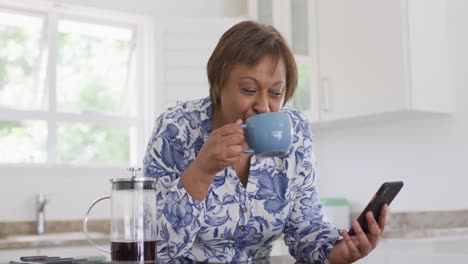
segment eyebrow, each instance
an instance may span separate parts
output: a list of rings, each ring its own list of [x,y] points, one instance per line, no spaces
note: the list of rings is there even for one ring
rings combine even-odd
[[[247,79],[254,81],[259,87],[261,85],[259,84],[258,80],[252,77],[241,77],[239,78],[240,80]],[[271,86],[274,86],[281,83],[282,84],[284,84],[287,83],[283,80],[281,80],[276,82]]]

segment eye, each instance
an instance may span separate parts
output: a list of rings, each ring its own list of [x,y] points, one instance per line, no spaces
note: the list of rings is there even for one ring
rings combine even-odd
[[[279,83],[275,83],[269,90],[270,95],[274,96],[275,97],[280,97],[284,96],[286,90],[285,83],[283,82],[277,82]]]
[[[271,91],[270,94],[276,97],[280,97],[283,96],[284,92],[283,90],[277,91],[279,90],[273,90],[275,91]]]
[[[241,88],[244,93],[251,95],[255,94],[257,90],[254,88]]]

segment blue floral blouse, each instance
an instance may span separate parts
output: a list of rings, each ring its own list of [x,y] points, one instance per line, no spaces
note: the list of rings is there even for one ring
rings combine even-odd
[[[181,103],[169,109],[158,118],[154,132],[149,142],[143,164],[145,176],[158,178],[157,201],[157,254],[159,262],[166,263],[175,260],[191,260],[203,262],[238,262],[269,256],[274,241],[282,234],[291,254],[299,261],[327,263],[326,259],[337,240],[342,238],[339,229],[332,227],[322,213],[317,190],[317,182],[310,126],[304,115],[290,107],[285,106],[282,110],[290,115],[294,130],[293,146],[285,157],[263,158],[252,155],[248,183],[244,189],[232,165],[217,173],[204,201],[197,201],[186,192],[181,183],[180,176],[195,158],[212,130],[211,123],[212,106],[208,97],[198,100]]]

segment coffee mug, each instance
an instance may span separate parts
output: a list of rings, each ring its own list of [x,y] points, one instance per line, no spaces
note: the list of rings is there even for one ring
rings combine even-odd
[[[270,157],[283,156],[287,154],[292,144],[293,135],[292,122],[289,115],[283,112],[269,112],[267,113],[258,114],[250,117],[240,126],[245,129],[245,134],[248,146],[251,148],[243,151],[245,154],[255,154],[264,157]]]

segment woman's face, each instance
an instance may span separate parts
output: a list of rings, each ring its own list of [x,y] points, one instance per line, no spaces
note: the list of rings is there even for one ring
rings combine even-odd
[[[238,65],[233,68],[220,94],[221,104],[220,108],[215,115],[217,127],[230,123],[233,123],[240,119],[244,121],[249,117],[258,114],[268,112],[276,112],[280,110],[283,104],[286,90],[286,69],[282,58],[277,62],[270,56],[266,56],[260,60],[258,64],[252,67],[244,65]]]

